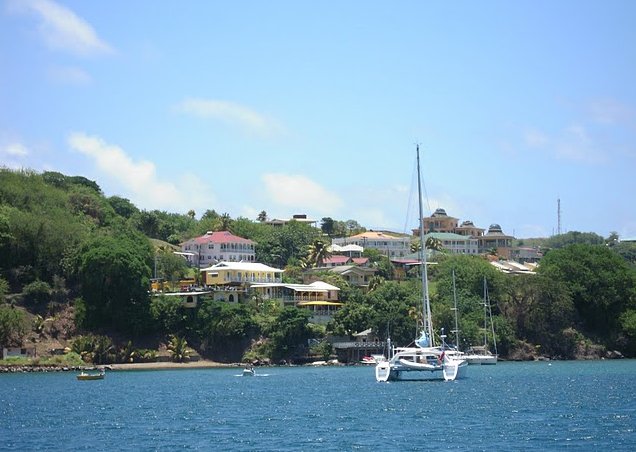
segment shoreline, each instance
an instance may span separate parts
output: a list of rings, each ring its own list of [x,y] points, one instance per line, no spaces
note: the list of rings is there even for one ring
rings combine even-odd
[[[196,369],[217,368],[235,368],[243,366],[239,363],[223,363],[207,360],[200,360],[181,363],[167,361],[165,362],[130,363],[122,363],[106,365],[105,367],[110,370],[117,371],[152,370]]]

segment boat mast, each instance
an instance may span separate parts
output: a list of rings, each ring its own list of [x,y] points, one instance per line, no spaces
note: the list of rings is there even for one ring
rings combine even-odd
[[[456,337],[456,345],[455,343],[458,352],[460,348],[459,343],[459,339],[458,316],[458,311],[456,291],[456,281],[454,269],[452,271],[453,294],[454,301],[455,321],[455,328],[454,332]]]
[[[424,236],[423,214],[420,166],[419,143],[416,147],[417,154],[418,196],[419,217],[420,225],[420,259],[422,270],[420,273],[422,282],[423,300],[423,317],[424,329],[429,339],[429,344],[431,347],[435,346],[434,341],[431,317],[429,294],[427,280],[427,260]]]
[[[493,340],[493,346],[495,355],[498,355],[497,348],[496,338],[495,334],[494,325],[492,314],[492,309],[491,304],[489,299],[489,295],[487,289],[487,285],[486,288],[486,300],[489,317],[490,323],[490,328]]]
[[[483,304],[484,306],[484,345],[485,349],[488,349],[487,337],[488,331],[487,318],[488,320],[488,305],[487,301],[488,297],[488,293],[487,282],[486,277],[484,277],[484,296]]]

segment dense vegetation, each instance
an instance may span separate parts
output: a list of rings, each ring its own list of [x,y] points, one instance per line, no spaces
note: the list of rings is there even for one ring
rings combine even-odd
[[[204,356],[223,361],[247,359],[288,360],[308,355],[328,356],[332,350],[325,338],[331,335],[346,336],[372,327],[381,339],[390,334],[395,343],[406,344],[412,340],[421,319],[420,280],[417,273],[397,282],[389,259],[372,249],[364,252],[378,271],[366,292],[351,286],[334,274],[325,273],[319,277],[341,288],[343,307],[328,326],[312,325],[305,311],[285,307],[253,297],[249,303],[231,304],[206,300],[195,309],[188,309],[166,297],[149,297],[149,281],[155,274],[173,282],[188,275],[197,277],[173,251],[172,246],[207,231],[228,230],[257,242],[257,261],[285,269],[285,281],[298,282],[305,268],[319,266],[328,255],[327,246],[332,238],[365,230],[357,222],[323,218],[320,229],[294,221],[283,227],[271,227],[264,222],[265,212],[255,221],[206,210],[197,221],[194,210],[184,214],[140,210],[128,200],[117,196],[105,197],[96,183],[80,176],[0,169],[0,345],[36,344],[47,339],[70,344],[73,352],[91,362],[142,361],[155,359],[161,344],[177,360],[186,360],[193,349]],[[459,305],[460,347],[483,343],[483,302],[485,278],[492,304],[499,349],[504,356],[523,358],[541,355],[565,358],[602,355],[607,350],[617,350],[628,356],[636,356],[636,248],[618,241],[615,234],[605,239],[595,234],[574,232],[543,240],[545,254],[536,276],[499,274],[483,257],[438,255],[429,273],[431,299],[437,335],[443,327],[453,341],[455,294]],[[451,273],[456,273],[454,294]],[[308,339],[314,339],[312,348],[308,348]]]

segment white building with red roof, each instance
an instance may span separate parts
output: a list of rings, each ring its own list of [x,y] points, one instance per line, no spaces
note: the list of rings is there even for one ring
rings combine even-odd
[[[208,231],[205,235],[193,238],[180,244],[182,251],[190,263],[201,268],[210,266],[222,261],[229,262],[255,262],[255,248],[256,242],[235,235],[228,231]]]

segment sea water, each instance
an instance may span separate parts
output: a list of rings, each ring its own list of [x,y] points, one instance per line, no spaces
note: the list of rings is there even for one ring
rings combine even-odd
[[[315,450],[562,450],[636,450],[636,361],[632,360],[611,361],[504,363],[493,366],[469,366],[467,378],[453,382],[431,381],[376,383],[373,367],[284,367],[258,368],[256,377],[242,377],[239,368],[147,371],[111,371],[100,381],[78,381],[72,373],[0,374],[0,450]]]

